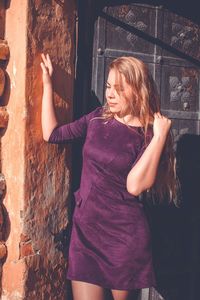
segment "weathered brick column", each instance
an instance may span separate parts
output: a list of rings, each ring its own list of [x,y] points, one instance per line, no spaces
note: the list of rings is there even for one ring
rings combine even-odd
[[[49,53],[52,59],[55,71],[54,77],[56,112],[61,123],[72,117],[72,105],[74,74],[74,41],[75,19],[75,0],[55,1],[11,0],[6,11],[5,38],[8,42],[10,50],[10,56],[7,68],[8,78],[6,83],[10,86],[7,107],[9,118],[8,126],[1,140],[1,159],[2,171],[6,180],[6,192],[4,203],[8,215],[6,226],[8,237],[6,242],[8,254],[3,266],[2,289],[2,299],[49,299],[66,299],[66,267],[65,248],[57,247],[57,238],[67,225],[67,205],[69,190],[70,160],[70,147],[51,145],[43,141],[41,129],[41,105],[42,87],[40,61],[41,52]]]

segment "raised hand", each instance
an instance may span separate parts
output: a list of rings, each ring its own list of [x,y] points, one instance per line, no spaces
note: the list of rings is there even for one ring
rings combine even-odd
[[[51,79],[53,72],[53,68],[49,54],[46,55],[42,53],[41,55],[42,61],[40,64],[42,69],[43,77],[43,84],[50,83],[51,83]]]
[[[170,129],[171,125],[171,120],[164,116],[159,112],[155,113],[154,114],[154,121],[153,126],[154,136],[162,137],[166,137]]]

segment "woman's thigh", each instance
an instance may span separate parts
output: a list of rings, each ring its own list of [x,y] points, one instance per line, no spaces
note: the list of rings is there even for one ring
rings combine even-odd
[[[85,282],[72,280],[72,284],[73,300],[104,300],[104,289],[101,287],[97,285],[92,284]]]
[[[124,290],[111,290],[113,297],[114,300],[137,300],[139,295],[139,290],[128,291]]]

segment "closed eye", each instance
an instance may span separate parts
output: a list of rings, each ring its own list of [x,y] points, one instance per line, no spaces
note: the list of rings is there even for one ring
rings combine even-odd
[[[115,84],[114,87],[115,91],[119,94],[119,93],[124,92],[124,90],[123,86],[119,85],[120,84]],[[112,86],[108,83],[106,83],[105,86],[106,89],[110,89],[111,87]]]

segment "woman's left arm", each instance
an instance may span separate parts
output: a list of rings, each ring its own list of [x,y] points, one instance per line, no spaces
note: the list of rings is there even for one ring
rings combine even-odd
[[[151,141],[140,158],[130,171],[127,177],[127,191],[135,196],[137,196],[144,191],[148,189],[154,184],[160,159],[166,140],[169,130],[171,126],[171,120],[163,116],[159,113],[155,113],[154,116],[153,133],[154,133],[153,137]]]

